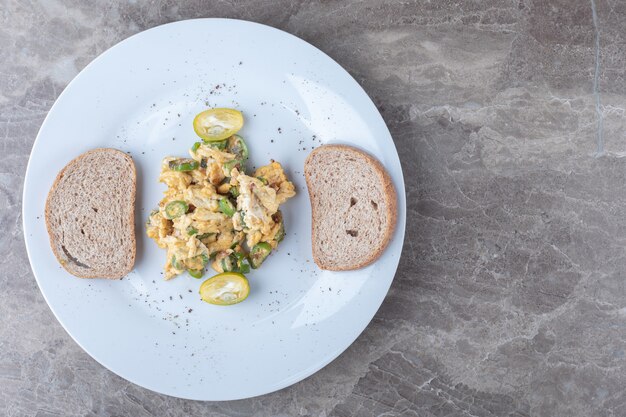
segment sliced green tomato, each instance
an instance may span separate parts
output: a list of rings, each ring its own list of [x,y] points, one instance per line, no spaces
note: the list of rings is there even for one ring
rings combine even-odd
[[[174,171],[183,172],[193,171],[193,170],[197,169],[199,165],[198,162],[192,159],[176,159],[169,162],[169,168]]]
[[[219,207],[220,211],[230,217],[231,217],[235,214],[236,209],[232,203],[228,198],[224,197],[219,200]]]
[[[269,255],[272,249],[270,244],[265,242],[260,242],[255,245],[250,252],[250,263],[251,267],[255,269],[259,268],[264,261]]]
[[[191,277],[198,279],[202,278],[204,274],[204,270],[202,269],[195,270],[193,269],[189,269],[188,272]]]
[[[183,215],[187,212],[189,208],[188,204],[185,201],[177,200],[169,203],[165,206],[165,217],[168,219],[173,219],[179,217]]]
[[[191,149],[191,151],[195,153],[200,146],[202,144],[199,142],[195,142]]]
[[[232,135],[228,140],[228,148],[229,152],[237,156],[237,159],[243,160],[247,160],[249,155],[248,148],[244,140],[241,136],[237,135]]]
[[[244,120],[242,113],[235,109],[223,108],[216,108],[203,111],[194,118],[193,125],[196,134],[206,142],[212,142],[221,141],[235,134],[242,128]]]
[[[232,305],[240,302],[244,300],[248,297],[250,290],[248,281],[243,274],[235,272],[225,272],[216,275],[208,279],[201,284],[199,291],[202,300],[208,303],[216,305]]]

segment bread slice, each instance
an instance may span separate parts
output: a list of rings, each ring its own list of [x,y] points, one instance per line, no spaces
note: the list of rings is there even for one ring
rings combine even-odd
[[[396,192],[390,177],[381,164],[367,153],[352,147],[341,145],[325,145],[315,149],[307,158],[304,169],[312,210],[312,248],[314,261],[322,269],[339,271],[357,269],[365,266],[378,259],[392,238],[397,218]]]
[[[136,172],[132,158],[124,153],[114,149],[101,148],[89,151],[77,157],[60,171],[47,197],[45,213],[46,223],[53,252],[60,263],[69,273],[82,278],[100,278],[119,279],[131,271],[135,260],[136,246],[134,220],[136,185]]]

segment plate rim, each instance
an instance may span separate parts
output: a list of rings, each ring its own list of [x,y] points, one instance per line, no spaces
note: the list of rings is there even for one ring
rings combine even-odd
[[[234,395],[227,399],[211,400],[201,399],[190,396],[169,393],[159,389],[146,386],[125,375],[121,371],[112,369],[102,360],[84,347],[78,339],[66,326],[42,289],[41,283],[33,265],[31,249],[27,232],[30,228],[26,215],[26,209],[27,193],[30,183],[32,155],[37,148],[40,141],[41,133],[49,122],[55,108],[74,83],[101,60],[108,53],[112,50],[118,48],[131,39],[151,31],[162,30],[166,27],[187,24],[191,22],[204,22],[208,24],[219,21],[232,22],[260,27],[264,30],[276,31],[283,35],[303,43],[318,52],[345,73],[354,83],[355,87],[369,99],[368,105],[379,115],[391,139],[391,143],[398,159],[399,177],[394,185],[396,189],[398,208],[398,213],[405,213],[398,220],[391,238],[401,240],[400,250],[404,247],[406,224],[406,193],[403,169],[396,145],[386,122],[370,96],[356,79],[338,62],[319,48],[305,40],[284,30],[265,24],[242,19],[209,17],[187,19],[164,23],[138,32],[121,40],[104,50],[77,73],[56,98],[46,115],[39,129],[31,148],[25,173],[22,194],[22,224],[25,246],[30,267],[37,284],[39,291],[57,321],[74,342],[86,353],[101,366],[121,378],[144,389],[174,398],[207,402],[232,401],[263,396],[286,388],[304,380],[316,373],[336,359],[343,353],[349,349],[371,323],[387,296],[396,275],[401,257],[401,253],[393,269],[393,275],[386,289],[385,294],[377,305],[373,315],[358,331],[355,336],[345,347],[330,352],[320,361],[315,364],[280,381],[280,383],[263,389],[258,393],[253,395]]]

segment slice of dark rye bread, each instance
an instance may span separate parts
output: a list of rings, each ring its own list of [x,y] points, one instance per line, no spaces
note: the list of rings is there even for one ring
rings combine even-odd
[[[84,153],[67,164],[59,173],[47,197],[45,213],[46,223],[53,252],[60,263],[69,273],[82,278],[98,278],[119,279],[131,271],[135,262],[136,244],[134,223],[136,184],[136,172],[132,158],[119,150],[106,148],[98,148]]]
[[[397,217],[397,208],[396,193],[390,177],[380,162],[365,152],[349,146],[341,145],[325,145],[315,149],[306,159],[304,171],[312,209],[312,248],[314,261],[322,269],[339,271],[357,269],[370,264],[380,257],[393,235]]]

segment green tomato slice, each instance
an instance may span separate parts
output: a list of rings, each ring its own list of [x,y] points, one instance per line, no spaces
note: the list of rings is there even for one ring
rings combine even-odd
[[[216,275],[204,281],[201,285],[199,291],[202,300],[210,304],[219,305],[231,305],[236,304],[244,300],[248,297],[250,290],[248,281],[243,274],[234,272],[225,272]]]
[[[195,133],[206,142],[212,142],[221,141],[235,134],[242,128],[244,120],[241,112],[235,109],[223,108],[216,108],[203,111],[194,118],[193,125]]]

